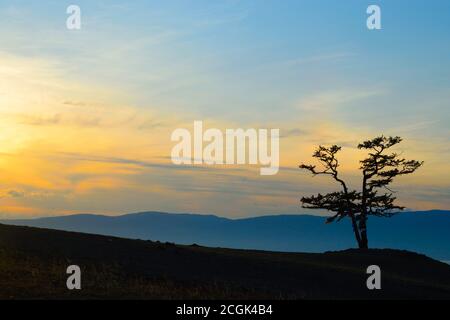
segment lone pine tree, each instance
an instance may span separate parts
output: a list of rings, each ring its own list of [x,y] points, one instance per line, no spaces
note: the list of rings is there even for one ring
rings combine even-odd
[[[340,146],[334,145],[329,147],[319,146],[312,155],[324,166],[318,170],[315,165],[300,164],[299,168],[307,170],[314,175],[327,175],[340,184],[342,190],[324,194],[319,194],[308,197],[303,197],[301,201],[304,208],[313,209],[325,209],[334,213],[331,217],[327,218],[327,223],[341,220],[346,217],[350,218],[354,234],[359,248],[368,248],[367,221],[369,215],[384,217],[390,217],[405,208],[395,204],[396,198],[389,186],[397,176],[414,173],[424,162],[413,160],[406,160],[394,152],[390,152],[390,148],[398,144],[403,140],[399,137],[390,137],[380,136],[362,143],[358,145],[358,149],[368,150],[368,157],[360,161],[362,174],[362,190],[349,190],[348,184],[341,178],[338,172],[339,164],[336,154],[341,150]]]

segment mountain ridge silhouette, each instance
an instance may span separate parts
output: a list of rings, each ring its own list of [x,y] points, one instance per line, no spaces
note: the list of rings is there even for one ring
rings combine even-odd
[[[342,221],[338,223],[325,224],[325,217],[304,214],[290,215],[285,214],[233,219],[208,214],[172,213],[149,211],[113,216],[90,214],[81,214],[31,219],[1,220],[1,223],[114,236],[126,238],[190,244],[196,243],[203,246],[290,252],[322,252],[347,249],[355,246],[349,221]],[[368,225],[370,246],[376,248],[391,248],[419,252],[443,261],[450,261],[450,211],[442,210],[431,210],[429,211],[410,211],[398,214],[391,218],[371,218]]]

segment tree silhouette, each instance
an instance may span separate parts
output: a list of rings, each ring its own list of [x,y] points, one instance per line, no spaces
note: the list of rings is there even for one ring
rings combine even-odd
[[[330,147],[319,146],[312,156],[322,164],[323,169],[317,169],[315,165],[300,164],[299,168],[307,170],[314,175],[328,175],[341,185],[341,191],[332,192],[324,195],[320,194],[301,198],[302,206],[309,209],[327,209],[335,214],[327,219],[327,223],[341,220],[346,217],[350,217],[354,234],[359,248],[368,248],[367,221],[369,215],[389,217],[404,209],[394,203],[396,198],[389,186],[397,176],[410,174],[417,170],[423,163],[415,160],[406,160],[394,152],[390,153],[389,149],[402,141],[401,137],[390,137],[380,136],[371,140],[365,141],[358,145],[358,149],[368,150],[368,157],[360,161],[362,173],[362,186],[361,191],[349,190],[348,186],[338,173],[339,164],[336,154],[341,150],[340,146],[334,145]]]

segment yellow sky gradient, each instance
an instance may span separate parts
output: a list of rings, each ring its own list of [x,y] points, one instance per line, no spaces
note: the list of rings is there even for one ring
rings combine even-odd
[[[265,123],[265,127],[281,128],[280,173],[272,177],[261,177],[256,166],[182,168],[172,165],[169,158],[173,144],[170,140],[171,132],[178,127],[192,129],[192,123],[198,115],[192,112],[172,114],[159,106],[147,105],[145,109],[132,104],[129,95],[116,87],[103,87],[98,84],[79,82],[63,69],[58,63],[36,58],[23,57],[0,53],[0,215],[6,218],[57,215],[83,212],[113,214],[147,210],[211,213],[232,217],[273,213],[303,213],[299,206],[299,197],[323,190],[333,190],[336,186],[325,178],[312,178],[307,174],[296,169],[300,162],[312,162],[310,156],[317,144],[345,143],[340,159],[343,173],[354,187],[358,187],[358,161],[364,154],[354,148],[360,140],[380,134],[362,126],[349,128],[334,122],[332,115],[313,118],[325,108],[331,107],[334,99],[343,100],[341,96],[327,94],[299,102],[299,110],[309,110],[307,116],[300,114],[289,121]],[[408,129],[393,128],[392,132],[382,133],[405,136],[406,141],[398,148],[406,158],[425,160],[425,165],[414,176],[401,178],[396,185],[401,203],[413,209],[448,209],[450,203],[445,194],[449,187],[449,152],[437,155],[436,151],[448,148],[446,138],[427,141],[408,134]],[[223,120],[202,119],[206,127],[237,128],[244,124]],[[351,99],[361,99],[372,96],[371,92],[362,93],[349,94]],[[262,124],[246,122],[246,128],[260,128]]]

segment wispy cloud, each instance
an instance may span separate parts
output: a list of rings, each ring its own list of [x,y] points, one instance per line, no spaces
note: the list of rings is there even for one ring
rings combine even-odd
[[[280,138],[285,138],[294,137],[305,136],[309,134],[310,133],[306,130],[297,128],[292,128],[294,129],[286,129],[282,130],[280,134]]]
[[[338,108],[345,108],[346,106],[350,109],[346,112],[351,112],[350,108],[351,108],[350,104],[356,102],[363,101],[367,99],[386,94],[387,90],[382,89],[352,88],[336,89],[319,92],[302,98],[297,103],[297,107],[301,110],[306,112],[311,111],[319,112],[330,111],[334,111]]]
[[[321,54],[311,56],[303,57],[296,58],[283,61],[281,64],[287,67],[293,67],[306,64],[319,64],[323,62],[337,62],[344,59],[348,59],[357,56],[355,53],[345,52],[339,52],[335,53]]]
[[[65,126],[88,127],[98,127],[102,124],[100,118],[90,118],[78,116],[70,118],[60,114],[56,114],[48,117],[43,116],[39,116],[25,115],[18,116],[18,123],[34,126],[52,126],[56,125]]]

